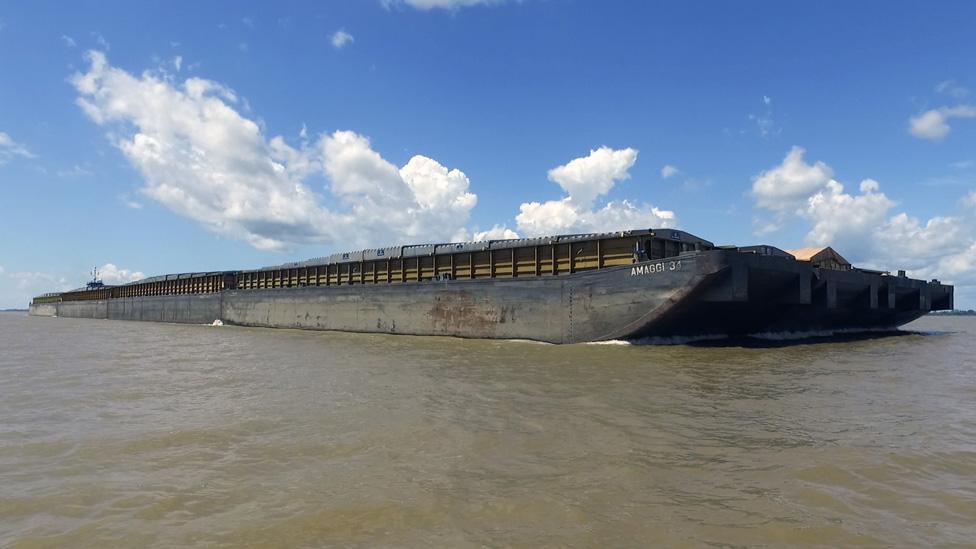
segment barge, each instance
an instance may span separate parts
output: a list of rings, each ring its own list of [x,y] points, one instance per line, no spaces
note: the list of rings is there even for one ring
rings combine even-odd
[[[229,325],[484,338],[525,339],[556,343],[569,343],[650,337],[686,337],[793,332],[823,332],[894,329],[929,312],[953,309],[953,287],[935,280],[924,281],[897,274],[853,267],[830,248],[794,254],[768,245],[742,247],[719,246],[681,230],[653,229],[521,239],[399,246],[355,251],[253,270],[171,274],[120,285],[89,284],[86,288],[34,297],[30,306],[31,315],[204,324],[218,320]]]

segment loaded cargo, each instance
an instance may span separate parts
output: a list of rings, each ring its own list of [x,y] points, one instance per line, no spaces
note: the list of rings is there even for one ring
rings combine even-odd
[[[361,250],[253,270],[189,273],[158,276],[123,285],[90,284],[86,288],[34,298],[30,310],[33,315],[207,324],[216,320],[235,325],[484,338],[526,339],[562,343],[661,336],[741,335],[768,332],[812,332],[842,330],[894,329],[931,311],[953,309],[953,287],[935,280],[927,282],[885,272],[855,268],[831,248],[797,250],[794,254],[771,246],[721,247],[683,231],[663,229],[458,243],[410,245]]]

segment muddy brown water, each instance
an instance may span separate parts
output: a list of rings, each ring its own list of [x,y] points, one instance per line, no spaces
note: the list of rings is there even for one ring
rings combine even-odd
[[[910,335],[849,341],[817,341],[794,345],[549,345],[524,342],[352,334],[31,317],[0,313],[0,546],[21,547],[428,547],[861,545],[878,546],[967,545],[976,540],[976,317],[924,318],[908,326]]]

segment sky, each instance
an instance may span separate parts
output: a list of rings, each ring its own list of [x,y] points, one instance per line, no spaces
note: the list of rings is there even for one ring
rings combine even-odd
[[[675,226],[718,244],[770,244],[783,249],[829,244],[858,266],[907,271],[913,276],[955,283],[957,308],[976,308],[976,8],[974,2],[684,2],[549,0],[351,0],[324,2],[4,2],[0,13],[0,308],[26,307],[32,295],[82,286],[95,266],[107,284],[167,273],[252,268],[361,248],[398,244]]]

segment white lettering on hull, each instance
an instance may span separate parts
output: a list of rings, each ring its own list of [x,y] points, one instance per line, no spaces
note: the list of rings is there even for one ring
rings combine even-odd
[[[664,262],[637,265],[632,267],[631,276],[640,276],[661,274],[668,271],[674,271],[681,270],[681,260],[676,261]]]

